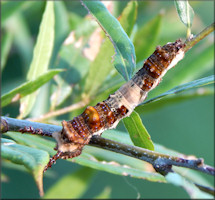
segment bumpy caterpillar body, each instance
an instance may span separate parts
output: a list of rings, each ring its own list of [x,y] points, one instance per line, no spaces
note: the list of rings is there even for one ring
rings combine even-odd
[[[99,103],[95,107],[88,106],[82,114],[69,121],[62,121],[63,128],[61,133],[54,133],[53,136],[57,142],[56,151],[57,149],[57,154],[51,158],[44,171],[54,163],[59,158],[67,159],[68,158],[72,158],[80,155],[84,146],[89,143],[90,139],[93,135],[101,135],[104,130],[115,128],[121,119],[130,115],[136,106],[142,102],[147,96],[148,92],[157,86],[166,72],[177,64],[184,56],[184,50],[183,52],[184,45],[180,39],[173,43],[168,43],[162,47],[158,46],[155,51],[144,63],[143,67],[136,73],[132,79],[120,87],[115,93],[110,95],[107,99]]]

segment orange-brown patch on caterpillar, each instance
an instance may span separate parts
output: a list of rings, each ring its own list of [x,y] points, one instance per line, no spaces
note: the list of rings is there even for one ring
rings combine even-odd
[[[157,66],[156,66],[152,63],[151,63],[149,59],[145,62],[144,67],[148,74],[149,75],[153,78],[155,79],[159,78],[160,74],[161,76],[161,71],[159,70]]]
[[[128,109],[123,105],[121,107],[117,109],[117,111],[120,115],[124,116],[128,113]]]
[[[88,106],[85,110],[82,115],[85,121],[91,130],[96,131],[101,129],[102,127],[100,122],[100,118],[99,114],[95,108],[91,106]]]
[[[61,136],[64,142],[63,143],[83,144],[87,144],[88,143],[87,141],[89,137],[90,133],[84,125],[84,124],[81,123],[79,119],[80,117],[81,116],[77,117],[76,117],[72,120],[67,122],[65,121],[62,122],[63,128],[61,134]]]
[[[99,106],[101,109],[104,115],[106,115],[110,112],[108,111],[111,111],[107,104],[104,102],[100,102],[102,103],[98,103],[97,106]]]
[[[111,111],[110,110],[106,118],[108,124],[112,125],[116,120],[116,119],[113,112]]]
[[[111,111],[110,107],[104,102],[101,102],[96,105],[96,106],[99,111],[100,115],[101,113],[100,120],[101,124],[106,127],[108,127],[112,125],[116,120],[116,118],[115,113]]]
[[[76,138],[78,134],[79,137],[86,138],[87,138],[89,134],[90,134],[88,129],[87,128],[83,119],[81,116],[77,116],[79,117],[75,117],[71,122],[73,127],[75,131],[74,134]]]
[[[144,83],[141,89],[145,91],[147,91],[151,89],[154,83],[153,81],[148,78],[146,78],[145,80],[144,78]]]
[[[169,65],[171,62],[173,58],[173,56],[168,54],[167,52],[163,51],[161,52],[157,52],[157,57],[159,53],[159,63],[158,61],[159,64],[157,65],[162,66],[163,69],[166,69]]]

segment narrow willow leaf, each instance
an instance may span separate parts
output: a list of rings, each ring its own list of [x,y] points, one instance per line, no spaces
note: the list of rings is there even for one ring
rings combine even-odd
[[[134,37],[133,44],[134,42],[135,50],[136,50],[137,62],[141,61],[141,60],[145,59],[152,54],[157,44],[159,34],[161,30],[161,26],[163,21],[163,13],[160,13],[148,22],[143,26],[139,28]]]
[[[106,8],[101,2],[97,1],[84,1],[84,5],[89,12],[93,15],[106,34],[109,38],[113,45],[115,50],[114,61],[114,65],[115,67],[118,71],[124,78],[127,81],[131,78],[134,71],[135,70],[136,60],[135,52],[134,47],[132,43],[125,32],[116,18],[112,16]]]
[[[13,1],[15,2],[11,1],[4,1],[4,3],[1,2],[1,23],[4,24],[6,20],[10,17],[17,11],[22,7],[28,5],[26,4],[30,5],[31,3],[32,2],[24,1]]]
[[[181,92],[197,87],[201,87],[205,85],[212,84],[215,82],[215,76],[213,75],[200,79],[189,82],[185,84],[183,84],[173,88],[170,90],[158,96],[148,100],[140,104],[139,106],[155,101],[167,96]]]
[[[59,199],[64,198],[72,199],[70,198],[80,199],[85,191],[88,189],[90,180],[91,180],[93,173],[94,175],[94,170],[90,168],[82,167],[81,169],[74,173],[68,174],[63,177],[47,191],[44,197],[45,198],[50,198],[54,199],[58,198]]]
[[[174,185],[183,187],[187,192],[189,195],[191,199],[209,199],[213,198],[213,196],[202,191],[193,183],[190,181],[189,181],[183,177],[178,174],[174,173],[168,173],[168,175],[166,175],[166,180],[170,183],[174,184]]]
[[[113,68],[111,64],[110,56],[111,58],[112,54],[113,56],[114,50],[109,40],[105,40],[105,41],[102,45],[99,52],[96,57],[94,61],[90,64],[90,67],[89,72],[86,78],[85,86],[84,90],[85,94],[90,95],[88,96],[93,96],[101,86],[106,78],[110,73],[110,72]],[[105,67],[100,67],[103,66]]]
[[[27,134],[22,134],[18,132],[8,132],[5,134],[14,140],[18,143],[24,145],[34,148],[35,148],[46,151],[47,152],[51,155],[57,154],[55,153],[57,152],[53,149],[55,146],[56,145],[54,141],[47,140],[40,136]]]
[[[51,79],[52,79],[54,75],[58,74],[59,72],[64,71],[60,69],[56,69],[54,70],[50,70],[45,73],[42,75],[41,75],[35,79],[31,81],[28,81],[25,83],[12,90],[6,94],[4,94],[1,98],[1,103],[2,107],[3,107],[24,97],[34,92],[35,91],[50,80]]]
[[[73,90],[73,88],[60,76],[55,76],[55,83],[58,85],[51,85],[51,89],[52,88],[54,92],[51,95],[50,110],[55,110],[55,107],[58,106],[64,102],[71,94]]]
[[[66,37],[69,33],[69,22],[67,10],[64,2],[60,1],[56,1],[54,2],[55,16],[55,34],[54,47],[52,55],[52,58],[50,62],[51,67],[55,61],[58,57],[57,55],[62,44]]]
[[[88,76],[86,78],[85,87],[84,92],[89,95],[93,95],[95,94],[97,90],[101,88],[106,78],[110,73],[112,70],[112,66],[110,58],[114,54],[114,50],[110,41],[106,40],[105,41],[102,45],[98,54],[97,55],[96,59],[91,63]],[[136,19],[137,9],[137,3],[132,1],[133,2],[128,3],[127,7],[124,10],[120,18],[120,22],[122,26],[125,26],[125,30],[127,33],[127,31],[131,32],[133,26]],[[100,66],[104,66],[105,67],[100,67]],[[129,26],[127,26],[128,22]]]
[[[36,44],[34,49],[33,58],[27,77],[27,80],[33,80],[47,71],[52,52],[54,41],[54,8],[53,3],[55,3],[51,1],[47,1],[45,10],[40,27],[39,33]],[[27,116],[30,112],[35,102],[37,96],[37,92],[27,96],[21,100],[20,110],[20,114],[19,118],[21,118]]]
[[[2,138],[1,141],[1,154],[2,158],[9,160],[14,163],[18,164],[23,165],[31,172],[35,180],[39,190],[41,197],[43,194],[43,170],[45,166],[49,160],[49,155],[46,151],[35,149],[21,145],[15,143],[14,141]]]
[[[8,31],[11,31],[13,32],[14,36],[14,44],[16,47],[23,61],[24,71],[24,72],[28,72],[27,71],[31,62],[32,57],[33,53],[32,51],[33,47],[33,39],[31,34],[30,33],[30,27],[29,27],[26,19],[24,18],[23,14],[18,12],[19,13],[15,13],[8,21],[7,19],[6,27]],[[10,27],[13,27],[12,30],[11,29]]]
[[[139,115],[139,114],[134,111],[133,111],[131,115],[130,116],[123,119],[123,122],[127,130],[128,131],[132,141],[133,142],[135,146],[137,146],[148,149],[153,151],[154,150],[154,146],[150,136],[143,124],[141,119]]]
[[[111,195],[111,188],[107,186],[108,187],[105,187],[103,191],[101,191],[99,195],[98,195],[93,199],[110,199]]]
[[[155,182],[166,182],[165,178],[161,175],[157,173],[144,171],[139,169],[134,168],[129,166],[129,162],[127,165],[121,165],[115,161],[109,161],[111,162],[103,161],[99,161],[94,157],[90,155],[86,156],[86,153],[85,156],[83,155],[73,159],[73,161],[84,166],[90,167],[95,169],[105,171],[109,173],[115,174],[123,176],[128,176],[136,178],[144,179]]]
[[[147,168],[150,164],[144,162],[140,160],[120,154],[115,153],[108,150],[100,149],[99,150],[94,147],[89,147],[85,148],[84,154],[82,158],[86,158],[86,156],[93,156],[96,160],[97,161],[105,161],[107,162],[112,161],[109,163],[114,162],[111,164],[115,165],[114,164],[122,167],[122,169],[127,166],[127,167],[144,171],[151,172],[153,171],[148,168]],[[123,133],[126,134],[128,133]],[[122,173],[121,175],[123,175]]]
[[[137,2],[135,1],[130,1],[124,9],[120,17],[119,16],[119,21],[124,30],[127,34],[129,36],[131,36],[132,30],[134,26],[136,20],[137,14]]]
[[[205,176],[197,171],[187,168],[186,169],[184,168],[177,167],[173,166],[174,173],[175,172],[179,174],[189,180],[195,183],[201,183],[201,185],[203,185],[207,187],[213,187],[213,184],[208,180],[207,179]],[[171,150],[170,151],[171,153]]]
[[[166,107],[169,106],[186,101],[188,101],[199,98],[200,97],[210,96],[214,95],[214,87],[209,87],[205,88],[201,87],[202,88],[195,88],[179,94],[175,95],[171,95],[167,96],[164,98],[161,97],[159,100],[154,98],[147,101],[141,105],[136,107],[135,110],[137,112],[140,114],[140,113],[144,113],[144,114],[148,113],[152,113],[153,111],[157,111],[160,109],[161,109],[166,106]]]
[[[158,173],[150,172],[146,172],[147,168],[144,167],[145,163],[140,160],[126,156],[121,154],[117,154],[113,152],[101,149],[100,148],[100,152],[96,147],[86,146],[82,154],[78,157],[71,160],[81,165],[104,171],[115,174],[125,176],[129,175],[136,178],[142,178],[151,181],[165,182],[165,178]],[[8,136],[11,137],[17,141],[22,144],[29,145],[33,147],[45,150],[50,147],[50,154],[52,155],[56,153],[53,149],[55,143],[51,141],[48,141],[40,137],[36,137],[32,135],[24,135],[20,133],[7,133]],[[132,144],[132,143],[128,135],[124,133],[122,135],[117,131],[111,130],[105,132],[104,135],[107,138],[111,139],[115,139],[118,141],[125,143]],[[111,160],[114,162],[107,162],[104,160]],[[109,132],[114,132],[110,136]],[[97,160],[99,156],[99,160],[103,160],[101,162]],[[71,161],[70,159],[67,161]],[[96,157],[93,156],[96,155]]]
[[[106,130],[102,135],[102,137],[112,140],[123,143],[124,144],[133,145],[133,143],[128,133],[126,132],[128,131],[124,132],[118,130],[112,129],[108,130]]]
[[[177,0],[173,1],[175,2],[176,9],[181,21],[189,28],[192,26],[193,16],[194,18],[194,12],[188,1],[189,0],[184,1]]]
[[[9,32],[7,32],[3,35],[2,36],[1,51],[1,70],[2,72],[6,63],[7,59],[12,43],[13,39],[13,35],[12,33],[8,31]]]
[[[98,26],[95,22],[84,19],[80,20],[78,25],[67,37],[62,45],[58,54],[59,54],[57,58],[58,60],[57,64],[62,68],[66,69],[66,71],[62,73],[58,76],[56,81],[57,85],[57,89],[53,88],[54,92],[51,97],[53,101],[52,102],[51,108],[54,109],[54,107],[59,105],[65,101],[70,94],[74,91],[71,86],[78,83],[83,91],[82,82],[81,82],[86,76],[86,80],[90,78],[86,75],[89,70],[89,66],[92,62],[88,59],[84,53],[85,48],[93,45],[89,45],[89,39],[93,34],[93,33]],[[61,9],[57,8],[56,18],[60,16],[63,11],[64,6],[61,3]],[[75,97],[80,99],[82,92],[78,91],[75,96]],[[91,71],[95,67],[92,63],[90,69]],[[58,27],[60,27],[60,21],[58,20],[55,22],[58,23]],[[61,32],[56,30],[56,36]],[[66,29],[63,25],[62,29]],[[56,40],[60,40],[60,38],[56,38]],[[66,16],[64,20],[67,20]],[[74,98],[74,103],[76,100]]]

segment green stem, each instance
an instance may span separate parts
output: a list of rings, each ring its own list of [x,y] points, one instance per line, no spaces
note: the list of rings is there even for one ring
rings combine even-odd
[[[197,43],[207,36],[208,35],[215,30],[215,23],[212,23],[211,25],[207,27],[201,32],[191,39],[186,40],[185,43],[186,45],[184,49],[185,52],[189,50],[191,48]]]

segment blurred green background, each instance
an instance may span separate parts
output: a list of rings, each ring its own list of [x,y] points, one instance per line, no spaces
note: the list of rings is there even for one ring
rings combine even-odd
[[[206,164],[214,166],[214,99],[212,95],[210,96],[205,96],[162,107],[151,112],[141,112],[141,117],[154,142],[188,155],[193,155],[203,158]],[[44,178],[44,188],[45,192],[66,174],[82,170],[89,172],[89,181],[80,198],[94,198],[106,189],[107,197],[114,198],[153,198],[190,198],[184,189],[169,184],[157,183],[112,174],[83,167],[74,163],[60,160],[46,174]],[[31,1],[22,3],[16,11],[12,14],[10,18],[2,23],[1,32],[3,38],[5,32],[11,31],[11,46],[5,67],[2,72],[2,94],[9,91],[22,83],[26,80],[26,74],[32,58],[33,49],[38,32],[41,19],[45,6],[45,2],[41,1]],[[186,38],[186,28],[179,19],[173,1],[142,1],[138,3],[137,27],[141,27],[160,12],[164,12],[163,21],[157,45],[176,40],[177,38]],[[2,173],[1,182],[1,198],[39,198],[37,187],[32,177],[23,166],[18,166],[14,164],[3,162],[1,166]],[[195,14],[192,30],[193,34],[197,34],[203,29],[214,21],[214,1],[191,1],[190,3],[194,10]],[[71,31],[76,28],[75,19],[83,18],[87,13],[79,1],[63,1],[66,11],[65,15],[69,16],[70,22],[69,30]],[[19,103],[14,103],[2,109],[2,115],[16,118],[19,113]],[[114,7],[113,16],[118,17],[128,2],[113,1]],[[203,72],[195,77],[200,78],[213,74],[213,65]],[[198,50],[200,43],[187,53],[185,59],[189,62],[192,58],[192,53]],[[183,66],[180,64],[172,70],[180,71],[189,66]],[[208,181],[214,185],[214,178],[202,174]],[[169,80],[172,79],[171,73],[177,76],[178,74],[170,71],[165,79]],[[116,130],[126,130],[121,122]],[[204,40],[213,40],[212,35]],[[76,183],[71,181],[71,188]],[[62,41],[68,36],[64,35]],[[59,119],[63,119],[62,115]],[[204,65],[200,67],[204,68]]]

